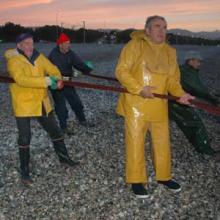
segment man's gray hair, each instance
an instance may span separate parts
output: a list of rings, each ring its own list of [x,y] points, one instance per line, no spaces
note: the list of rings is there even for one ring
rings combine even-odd
[[[150,16],[146,19],[145,28],[151,28],[152,22],[157,19],[158,19],[162,20],[166,22],[166,19],[164,17],[156,15],[152,16]]]

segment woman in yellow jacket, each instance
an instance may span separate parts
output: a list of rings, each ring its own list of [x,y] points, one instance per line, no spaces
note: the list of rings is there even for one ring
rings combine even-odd
[[[183,104],[189,104],[189,100],[194,98],[185,93],[181,87],[179,80],[180,76],[176,58],[176,54],[175,50],[165,43],[167,26],[166,20],[162,17],[158,16],[151,16],[146,20],[145,30],[131,33],[132,40],[123,48],[116,69],[116,77],[120,82],[130,93],[120,95],[117,108],[117,113],[125,117],[126,165],[126,182],[132,184],[132,190],[138,198],[147,198],[147,191],[143,185],[147,182],[144,145],[145,145],[145,137],[148,130],[151,134],[153,149],[153,159],[157,182],[162,184],[175,191],[181,191],[180,185],[171,178],[171,160],[168,121],[168,114],[167,101],[154,97],[153,93],[165,94],[169,93],[180,98],[178,101]]]
[[[53,89],[59,89],[58,81],[61,77],[59,70],[43,55],[37,52],[34,48],[34,44],[32,35],[28,33],[23,33],[17,37],[16,41],[17,45],[17,48],[6,51],[5,56],[7,60],[7,68],[10,75],[14,80],[15,82],[10,85],[11,98],[19,135],[18,138],[19,151],[21,175],[21,179],[24,184],[29,185],[33,182],[29,173],[29,161],[30,155],[29,148],[31,137],[30,120],[35,117],[45,130],[49,134],[54,146],[55,151],[59,158],[60,162],[66,165],[73,166],[77,165],[78,163],[71,160],[69,156],[61,133],[54,116],[48,94],[47,87],[49,86]]]

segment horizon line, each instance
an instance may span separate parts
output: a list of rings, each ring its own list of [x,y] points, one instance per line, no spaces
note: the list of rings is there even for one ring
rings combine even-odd
[[[74,29],[60,25],[54,24],[48,24],[32,26],[24,25],[17,23],[15,23],[11,21],[8,21],[3,24],[0,24],[0,26],[3,26],[7,24],[7,23],[11,23],[15,25],[19,25],[23,27],[30,28],[38,28],[46,26],[57,26],[62,29],[63,27],[63,29],[76,30],[82,29],[83,27],[78,28]],[[119,30],[121,31],[131,29],[137,30],[141,30],[145,28],[139,28],[129,27],[124,29],[120,28],[84,28],[87,30]],[[220,32],[220,29],[210,30],[204,30],[194,31],[189,29],[173,28],[169,28],[171,29],[167,29],[167,31],[174,30],[188,31],[196,33],[201,32]]]

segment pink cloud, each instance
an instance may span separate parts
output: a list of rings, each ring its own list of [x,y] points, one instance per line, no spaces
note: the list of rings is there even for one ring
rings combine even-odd
[[[49,4],[53,2],[55,0],[24,0],[20,1],[16,0],[2,0],[1,5],[0,3],[1,9],[2,10],[16,8],[20,8],[34,5],[39,4]]]
[[[104,22],[107,28],[113,27],[120,28],[130,28],[128,27],[143,28],[146,17],[154,14],[158,14],[166,17],[168,21],[168,26],[173,26],[176,24],[187,26],[188,23],[190,23],[189,27],[193,28],[194,25],[198,29],[197,25],[202,28],[202,24],[201,20],[203,20],[205,28],[216,27],[217,25],[214,15],[219,13],[220,9],[220,5],[217,5],[211,2],[205,2],[201,3],[195,2],[183,2],[181,3],[170,3],[162,5],[156,7],[153,5],[134,6],[122,7],[107,7],[99,6],[81,9],[73,12],[71,9],[61,12],[63,21],[71,20],[68,18],[73,18],[72,22],[80,23],[82,20],[86,20],[87,24],[97,28],[99,26],[103,26]],[[212,17],[208,18],[209,13]]]
[[[116,4],[112,1],[103,1],[95,4],[91,1],[85,0],[74,2],[71,0],[19,0],[3,0],[3,6],[7,7],[7,11],[1,11],[2,7],[2,2],[0,9],[0,23],[4,23],[6,21],[16,22],[26,26],[50,24],[56,24],[56,19],[60,25],[61,23],[69,27],[74,25],[77,28],[82,26],[82,21],[86,21],[87,28],[122,28],[122,29],[134,27],[135,28],[142,28],[144,25],[146,17],[155,14],[163,15],[168,21],[168,27],[170,28],[179,25],[178,28],[189,27],[192,29],[196,29],[200,28],[205,30],[218,27],[219,25],[220,4],[216,3],[220,0],[200,1],[191,1],[187,0],[183,1],[176,0],[170,1],[160,1],[153,3],[154,2],[137,1],[138,4],[134,4],[134,1],[128,1],[127,4],[123,4],[118,0]],[[30,6],[35,4],[35,7],[30,7],[26,8],[25,6]],[[13,8],[17,7],[13,14]],[[40,6],[36,6],[37,3]]]

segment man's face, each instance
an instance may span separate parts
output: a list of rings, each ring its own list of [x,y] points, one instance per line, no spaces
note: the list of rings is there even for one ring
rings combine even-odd
[[[34,48],[34,43],[32,38],[28,38],[22,41],[17,44],[17,47],[24,52],[25,55],[29,58],[32,56]]]
[[[167,23],[163,20],[159,19],[154,19],[151,24],[151,27],[147,28],[146,29],[146,33],[149,37],[151,41],[157,44],[161,44],[161,43],[165,42],[166,38],[167,27]]]
[[[189,62],[189,66],[190,64],[193,68],[198,70],[199,68],[200,70],[201,62],[201,61],[197,59],[191,59]]]
[[[69,52],[71,45],[70,46],[70,41],[66,41],[66,42],[60,44],[59,46],[60,50],[62,53],[66,53]]]

